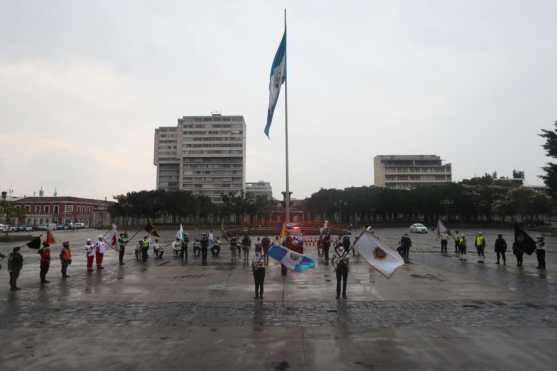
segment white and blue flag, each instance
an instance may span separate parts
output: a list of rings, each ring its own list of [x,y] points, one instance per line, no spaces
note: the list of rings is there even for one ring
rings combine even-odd
[[[286,31],[285,31],[282,39],[273,61],[270,77],[269,90],[269,104],[267,117],[267,121],[264,132],[269,137],[270,128],[276,104],[277,103],[281,88],[286,79]]]
[[[280,263],[289,268],[297,272],[302,272],[308,269],[315,267],[315,261],[311,258],[302,254],[293,251],[283,246],[277,244],[273,244],[269,250],[268,255],[276,260]]]

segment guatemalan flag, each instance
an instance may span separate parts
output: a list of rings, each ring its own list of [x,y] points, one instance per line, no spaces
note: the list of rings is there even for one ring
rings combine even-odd
[[[277,244],[273,244],[269,250],[268,255],[276,260],[285,266],[297,272],[302,272],[308,269],[315,267],[315,261],[311,258],[302,254],[290,250],[283,246]]]
[[[284,33],[278,49],[274,58],[271,70],[269,88],[269,103],[266,126],[264,131],[268,138],[269,136],[270,128],[275,108],[280,92],[281,87],[286,79],[286,30]]]

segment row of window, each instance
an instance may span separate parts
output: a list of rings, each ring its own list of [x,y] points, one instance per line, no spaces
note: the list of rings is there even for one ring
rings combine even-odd
[[[196,155],[209,154],[207,155],[214,154],[240,154],[244,153],[240,150],[206,150],[208,151],[200,150],[184,150],[183,153],[185,155]]]
[[[241,148],[243,145],[240,143],[215,143],[217,144],[209,143],[202,143],[198,144],[185,144],[184,147],[189,148],[228,148],[226,147]]]
[[[184,136],[188,136],[190,135],[194,136],[205,135],[239,135],[243,134],[243,130],[219,130],[197,131],[192,131],[184,130],[183,132]]]
[[[52,211],[52,214],[58,214],[60,210],[59,206],[41,205],[25,205],[23,207],[27,213],[31,214],[50,214]],[[75,206],[75,212],[80,213],[92,212],[94,209],[93,207],[81,206]],[[74,205],[63,205],[63,209],[65,213],[74,212]]]

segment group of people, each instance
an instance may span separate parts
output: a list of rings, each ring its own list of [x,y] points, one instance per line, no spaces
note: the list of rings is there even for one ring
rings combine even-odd
[[[467,243],[465,235],[456,230],[453,237],[454,241],[454,254],[462,261],[466,261],[467,249]],[[496,264],[501,264],[506,265],[506,254],[508,246],[506,241],[501,234],[498,234],[493,246],[496,257]],[[545,255],[545,240],[543,235],[537,237],[535,250],[538,263],[537,269],[546,270]],[[478,259],[478,263],[485,263],[485,250],[487,243],[485,236],[479,231],[474,239],[474,245]],[[516,265],[522,268],[524,251],[519,248],[517,241],[513,241],[512,252],[516,258]],[[440,237],[442,254],[447,254],[447,249],[449,233],[441,233]]]

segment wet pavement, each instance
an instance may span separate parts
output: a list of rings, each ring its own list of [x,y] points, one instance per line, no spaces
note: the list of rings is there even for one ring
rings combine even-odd
[[[69,240],[73,248],[73,261],[67,281],[61,279],[58,255],[61,244],[55,244],[49,278],[51,283],[41,288],[38,282],[38,255],[27,248],[23,249],[25,262],[19,282],[22,291],[9,292],[5,259],[0,275],[0,370],[69,370],[73,369],[142,370],[339,370],[556,370],[557,364],[553,351],[557,345],[557,293],[555,239],[548,235],[548,271],[537,271],[534,256],[526,256],[523,269],[516,267],[513,253],[507,253],[507,265],[496,265],[492,244],[497,233],[503,233],[510,243],[513,231],[483,230],[488,241],[486,264],[478,264],[472,244],[474,231],[467,231],[469,251],[467,263],[439,253],[438,243],[432,235],[413,235],[412,263],[403,267],[390,279],[386,279],[357,257],[352,257],[347,300],[335,300],[335,275],[331,266],[320,263],[316,269],[301,274],[290,272],[286,278],[281,277],[279,266],[271,261],[265,280],[265,300],[253,300],[253,280],[249,265],[230,265],[229,249],[224,247],[219,258],[209,257],[209,266],[201,266],[199,258],[191,259],[186,265],[173,257],[168,246],[163,260],[150,259],[146,264],[136,262],[133,253],[135,239],[126,250],[126,265],[119,267],[115,251],[107,253],[104,271],[87,274],[82,246],[87,237],[94,238],[99,231],[55,232],[58,241]],[[393,246],[405,230],[395,228],[376,231],[386,244]],[[162,232],[163,244],[171,242],[175,232]],[[0,251],[5,253],[18,243],[0,244]],[[316,256],[315,248],[309,247],[308,254]]]

